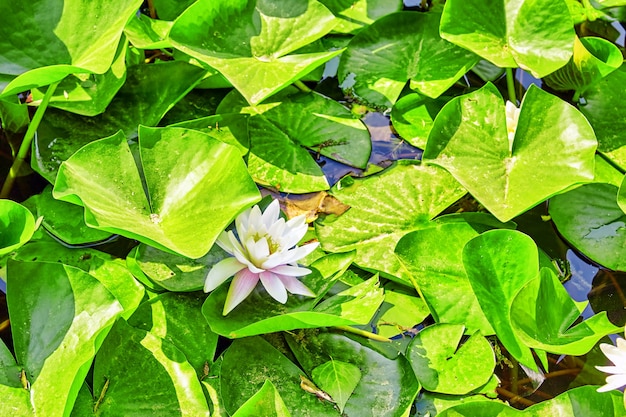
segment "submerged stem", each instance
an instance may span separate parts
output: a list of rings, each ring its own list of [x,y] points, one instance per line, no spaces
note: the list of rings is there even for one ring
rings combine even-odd
[[[302,81],[298,80],[297,80],[292,83],[302,91],[308,93],[312,91],[310,88],[305,85]]]
[[[30,149],[32,141],[45,112],[51,98],[59,83],[59,81],[50,85],[47,90],[28,127],[27,131],[21,144],[18,152],[0,192],[0,198],[8,198],[15,180],[26,157]]]
[[[384,342],[391,342],[391,340],[389,339],[374,333],[363,330],[348,326],[335,326],[335,328],[358,335],[374,340]]]
[[[506,73],[507,89],[508,90],[509,100],[517,106],[517,102],[515,90],[513,71],[512,68],[507,68],[505,69]]]

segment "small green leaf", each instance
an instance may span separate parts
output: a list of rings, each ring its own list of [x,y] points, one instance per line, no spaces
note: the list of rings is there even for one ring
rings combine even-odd
[[[555,274],[548,269],[542,268],[539,276],[525,285],[516,296],[511,306],[511,320],[519,338],[525,342],[527,346],[557,354],[577,356],[585,355],[603,336],[621,332],[622,328],[613,325],[608,319],[604,311],[591,317],[580,323],[573,325],[580,315],[583,307],[576,304],[571,298]]]
[[[465,326],[458,324],[435,324],[419,332],[407,348],[407,357],[420,384],[427,390],[440,393],[460,395],[466,394],[480,387],[488,382],[492,375],[495,367],[495,355],[488,340],[479,334],[474,334],[458,349],[458,345],[465,331]]]
[[[371,24],[375,21],[384,16],[401,10],[403,5],[402,0],[318,0],[323,4],[339,19],[339,23],[333,28],[333,32],[345,34],[354,34]]]
[[[254,417],[258,416],[271,417],[292,417],[288,410],[278,391],[270,380],[266,380],[261,389],[245,402],[233,415],[233,417]]]
[[[178,128],[153,128],[141,127],[139,135],[140,162],[144,178],[140,176],[138,167],[123,133],[93,142],[82,148],[60,166],[53,194],[56,198],[85,207],[85,218],[88,226],[134,238],[164,250],[169,250],[191,258],[203,257],[210,249],[217,237],[238,213],[260,199],[258,189],[249,176],[237,150],[200,132]]]
[[[167,37],[173,23],[167,21],[152,19],[145,15],[141,14],[138,16],[136,15],[131,18],[124,29],[126,35],[133,46],[140,49],[163,49],[172,47]]]
[[[454,98],[441,110],[434,122],[423,157],[424,162],[438,165],[446,169],[478,200],[501,221],[507,221],[573,184],[592,181],[593,177],[594,156],[597,144],[593,130],[582,114],[569,104],[531,84],[522,102],[517,126],[507,126],[504,103],[496,87],[488,82],[483,88],[469,94]]]
[[[511,322],[510,307],[518,291],[537,276],[539,269],[539,257],[537,248],[533,240],[523,233],[511,230],[492,230],[484,233],[470,240],[465,246],[463,252],[463,263],[471,285],[481,308],[502,343],[511,355],[524,365],[536,369],[535,361],[530,350],[516,334]]]
[[[176,48],[194,57],[223,74],[246,99],[252,105],[260,102],[340,53],[341,51],[305,53],[292,53],[325,35],[335,26],[336,20],[330,11],[316,0],[298,1],[258,0],[250,2],[243,0],[216,3],[211,0],[199,0],[176,19],[170,33],[170,40]]]
[[[478,61],[478,56],[441,38],[439,34],[439,22],[441,15],[436,12],[423,13],[407,12],[398,12],[381,18],[359,33],[351,40],[342,56],[338,72],[338,76],[344,90],[352,91],[356,96],[367,102],[378,106],[391,107],[395,103],[406,84],[410,79],[410,88],[435,99],[450,87]]]
[[[537,78],[541,78],[566,64],[571,56],[574,44],[575,34],[567,5],[561,0],[523,0],[517,1],[499,0],[488,2],[471,2],[463,0],[450,0],[446,2],[441,20],[441,36],[446,40],[470,50],[500,67],[514,68],[518,66],[530,72]]]
[[[552,198],[549,207],[549,212],[557,228],[564,238],[568,241],[578,250],[596,262],[610,269],[626,271],[626,214],[617,203],[618,187],[608,184],[588,184]]]
[[[0,256],[7,254],[20,247],[30,240],[35,230],[35,219],[28,209],[20,204],[11,200],[1,199],[0,202]]]
[[[383,304],[380,307],[374,321],[378,334],[389,338],[407,332],[411,332],[415,326],[423,321],[430,313],[427,305],[423,299],[416,296],[404,293],[406,287],[395,291],[390,289],[391,285],[385,286],[385,296]]]
[[[361,373],[358,367],[350,363],[334,360],[332,359],[324,364],[318,366],[312,370],[312,377],[319,387],[331,396],[339,408],[339,412],[343,412],[346,403],[361,379]]]
[[[405,96],[399,99],[392,108],[391,115],[393,126],[400,136],[412,145],[419,148],[424,149],[435,118],[444,105],[449,101],[449,97],[440,97],[436,100],[413,93]]]

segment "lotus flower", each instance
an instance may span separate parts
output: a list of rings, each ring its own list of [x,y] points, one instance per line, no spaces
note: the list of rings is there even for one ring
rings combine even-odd
[[[622,387],[626,386],[626,340],[622,338],[617,338],[616,342],[616,346],[604,343],[600,344],[600,348],[607,358],[612,362],[614,366],[596,366],[597,369],[611,375],[606,378],[606,385],[598,388],[597,392],[603,392],[621,388]],[[626,396],[625,398],[625,406],[626,404]]]
[[[287,221],[280,217],[280,210],[278,200],[274,200],[263,213],[257,205],[238,216],[235,221],[237,236],[231,231],[223,231],[215,242],[232,257],[226,258],[215,264],[206,277],[204,288],[205,292],[212,291],[234,274],[234,278],[229,288],[222,315],[228,314],[250,294],[260,280],[269,295],[279,302],[284,304],[287,300],[287,292],[308,296],[316,295],[297,278],[309,274],[311,270],[298,266],[297,261],[308,255],[318,246],[319,242],[308,244],[300,247],[296,245],[306,233],[307,227],[305,216],[299,216]]]

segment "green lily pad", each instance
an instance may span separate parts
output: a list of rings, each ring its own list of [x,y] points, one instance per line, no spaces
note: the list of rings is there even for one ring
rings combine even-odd
[[[528,346],[557,354],[579,356],[588,353],[595,344],[603,337],[607,335],[621,332],[622,328],[615,326],[607,318],[606,311],[599,313],[578,324],[574,324],[588,303],[575,303],[571,298],[555,274],[548,269],[542,268],[539,276],[525,285],[516,296],[511,306],[511,319],[517,335]]]
[[[248,120],[248,115],[231,113],[227,114],[217,114],[210,116],[184,121],[169,126],[197,130],[209,134],[214,138],[233,146],[239,149],[242,157],[247,156],[249,149]]]
[[[328,52],[292,53],[325,35],[335,26],[336,20],[331,12],[320,3],[314,0],[303,2],[268,0],[258,0],[252,1],[240,0],[218,3],[211,0],[199,0],[177,18],[170,32],[170,39],[174,47],[196,58],[224,75],[249,103],[256,104],[297,80],[343,51]]]
[[[111,237],[111,233],[89,227],[85,224],[84,215],[84,210],[79,206],[55,199],[52,195],[52,186],[48,185],[41,193],[31,197],[23,203],[38,217],[43,217],[42,225],[50,234],[64,242],[71,245],[78,245],[102,241]]]
[[[258,337],[235,340],[225,353],[221,369],[221,393],[225,410],[231,415],[259,390],[268,380],[272,382],[292,416],[303,416],[318,417],[339,416],[331,403],[318,401],[317,397],[300,388],[300,376],[304,372],[272,346],[265,339]]]
[[[605,153],[615,151],[626,146],[626,139],[623,133],[626,129],[626,121],[623,116],[623,109],[619,104],[623,100],[624,94],[624,90],[623,86],[626,85],[626,64],[622,64],[620,68],[598,82],[588,89],[585,93],[585,97],[586,104],[579,106],[580,111],[586,116],[593,128],[597,136],[598,144],[598,150]]]
[[[409,94],[399,99],[392,108],[391,115],[393,126],[400,136],[412,145],[419,148],[424,149],[435,118],[444,105],[449,101],[449,97],[441,97],[433,99],[415,94]]]
[[[506,0],[500,0],[489,2],[470,2],[463,0],[452,0],[446,2],[441,20],[441,36],[446,40],[470,50],[500,67],[511,68],[520,67],[532,73],[534,77],[541,78],[565,65],[572,55],[574,45],[575,35],[568,8],[564,1],[542,0],[522,0],[513,2]]]
[[[203,293],[185,294],[180,294],[168,292],[157,296],[141,304],[134,314],[128,321],[131,326],[147,331],[167,341],[175,346],[185,355],[186,359],[196,371],[199,378],[203,375],[205,364],[212,364],[216,349],[218,336],[210,330],[209,326],[202,316],[201,311],[201,306],[205,298]]]
[[[562,236],[578,250],[594,261],[610,269],[626,271],[626,214],[617,203],[618,187],[608,184],[588,184],[555,197],[550,200],[549,211],[553,221]]]
[[[103,74],[94,74],[86,73],[69,75],[60,82],[50,99],[50,106],[85,116],[93,116],[103,113],[126,80],[126,57],[128,42],[123,36],[114,59],[109,69]],[[34,102],[42,100],[47,88],[48,87],[30,90]]]
[[[522,102],[517,125],[514,129],[514,136],[509,136],[502,97],[494,85],[488,82],[483,88],[469,94],[454,98],[441,111],[435,120],[423,157],[424,162],[439,165],[447,170],[478,200],[501,221],[506,222],[530,208],[574,184],[594,180],[594,157],[597,144],[593,130],[583,115],[570,105],[531,84]]]
[[[35,219],[29,210],[20,204],[11,200],[1,199],[0,202],[0,256],[9,253],[23,245],[30,240],[36,228]]]
[[[621,184],[618,191],[617,201],[619,206],[626,215],[626,176],[624,176]]]
[[[423,299],[414,295],[405,293],[406,287],[393,290],[392,284],[385,286],[385,298],[373,322],[379,335],[389,338],[405,332],[410,332],[414,326],[420,323],[430,315],[430,312],[427,305]]]
[[[621,52],[615,44],[604,39],[595,37],[585,37],[575,39],[573,56],[565,66],[544,78],[547,85],[556,90],[573,90],[580,94],[590,86],[617,69],[623,64],[623,58]]]
[[[354,34],[371,24],[375,21],[384,16],[401,10],[403,5],[402,0],[318,0],[323,4],[339,19],[339,23],[333,28],[333,32],[345,34]]]
[[[174,61],[152,65],[137,65],[128,68],[126,82],[103,114],[93,117],[88,117],[48,108],[38,130],[33,147],[32,165],[34,170],[40,174],[50,182],[54,183],[59,166],[80,148],[90,142],[116,133],[120,129],[124,131],[128,138],[136,138],[138,125],[155,126],[167,111],[202,79],[206,71],[188,64]]]
[[[377,276],[362,283],[349,288],[325,300],[316,306],[313,298],[292,295],[284,305],[274,300],[267,294],[258,290],[254,292],[225,318],[222,313],[229,285],[223,285],[211,293],[202,308],[203,314],[215,333],[231,338],[237,338],[280,331],[287,331],[296,329],[367,324],[371,319],[384,299],[383,291],[379,286]],[[302,280],[312,291],[317,293],[318,288],[325,285],[326,278],[315,272],[308,276],[309,280]]]
[[[193,4],[195,0],[153,0],[154,7],[160,19],[171,21],[176,19],[182,12],[192,4]]]
[[[106,288],[92,276],[79,269],[58,263],[34,262],[20,262],[10,260],[7,269],[7,302],[11,319],[11,327],[17,362],[23,366],[30,388],[30,403],[35,415],[62,416],[71,409],[96,352],[115,319],[122,311],[122,306]],[[23,279],[26,277],[35,277],[38,279]],[[53,320],[41,320],[54,316]]]
[[[318,366],[327,363],[330,359],[351,364],[360,369],[361,377],[343,409],[343,415],[353,417],[368,416],[387,417],[408,415],[420,387],[405,356],[400,354],[387,343],[380,343],[376,346],[368,346],[366,339],[361,338],[357,341],[340,334],[308,330],[285,336],[290,348],[303,369],[310,375]]]
[[[520,362],[526,366],[537,369],[534,359],[530,350],[516,334],[511,321],[510,307],[518,291],[537,276],[539,269],[539,257],[537,248],[533,240],[523,233],[511,230],[490,230],[470,240],[465,246],[463,252],[463,261],[468,278],[481,308],[502,343],[510,354]]]
[[[269,380],[266,380],[261,389],[243,404],[233,415],[233,417],[253,417],[257,416],[272,417],[292,417],[285,404],[273,383]]]
[[[478,61],[478,56],[441,38],[439,34],[439,22],[441,14],[435,11],[427,13],[401,12],[391,14],[381,18],[359,33],[351,40],[342,56],[338,72],[338,76],[343,88],[351,91],[359,98],[371,104],[384,107],[391,107],[395,103],[406,84],[410,79],[410,88],[435,99],[450,87]]]
[[[412,341],[407,350],[407,357],[418,380],[424,389],[435,392],[459,395],[466,394],[480,387],[488,382],[492,375],[495,367],[495,355],[488,340],[479,334],[473,334],[459,349],[458,345],[465,331],[465,327],[460,324],[437,324],[428,327],[421,331]]]
[[[203,288],[205,279],[210,267],[228,255],[217,245],[213,245],[207,254],[200,258],[194,259],[170,253],[145,244],[141,244],[132,253],[132,257],[142,271],[152,282],[169,291],[197,291]]]
[[[436,322],[440,323],[463,324],[470,334],[478,330],[484,335],[490,335],[494,333],[493,329],[482,311],[464,268],[462,258],[463,249],[466,243],[480,234],[470,223],[460,222],[456,223],[434,224],[430,227],[408,233],[400,239],[396,247],[395,252],[401,263],[407,270],[431,311]]]
[[[371,144],[370,135],[364,124],[347,109],[334,101],[314,92],[303,93],[294,88],[289,88],[256,106],[248,106],[241,96],[233,91],[220,105],[217,111],[241,112],[250,114],[248,129],[250,140],[250,154],[248,158],[248,168],[251,175],[260,184],[273,186],[281,191],[300,193],[324,190],[330,187],[321,169],[309,152],[311,151],[350,166],[365,168],[371,153]]]
[[[465,403],[446,409],[436,415],[440,417],[455,417],[470,416],[493,417],[537,417],[554,416],[587,417],[591,416],[598,417],[616,417],[624,415],[626,411],[623,404],[623,395],[616,391],[598,393],[595,386],[582,386],[567,391],[552,399],[547,400],[523,410],[518,410],[504,403],[495,401],[490,402],[480,401]]]
[[[148,244],[192,258],[204,256],[210,249],[217,237],[239,212],[259,200],[259,193],[236,149],[200,132],[177,128],[154,128],[140,127],[139,140],[140,166],[143,173],[143,178],[122,132],[86,145],[61,165],[53,193],[55,198],[85,207],[85,219],[88,226],[134,238]],[[145,192],[142,180],[146,185]]]
[[[167,37],[173,23],[164,20],[152,19],[145,15],[141,14],[133,17],[129,20],[124,30],[125,33],[132,45],[140,49],[163,49],[172,47]]]
[[[130,417],[152,415],[170,416],[209,417],[210,413],[200,383],[192,366],[188,363],[184,354],[173,345],[149,332],[131,327],[124,320],[118,320],[103,343],[96,357],[93,372],[94,397],[99,399],[93,408],[96,415],[121,415]]]
[[[316,384],[324,391],[329,394],[336,403],[340,412],[343,412],[345,405],[359,382],[361,378],[361,370],[355,365],[350,363],[333,360],[331,357],[331,360],[314,368],[311,375]]]
[[[410,279],[394,255],[394,248],[401,237],[410,232],[425,227],[431,219],[457,200],[466,192],[453,178],[440,168],[421,165],[413,161],[399,161],[394,165],[379,174],[356,180],[349,177],[336,184],[331,191],[334,196],[352,208],[340,216],[332,219],[328,216],[325,220],[316,222],[316,232],[324,250],[332,252],[342,252],[357,249],[355,263],[363,268],[380,271],[390,278],[406,285],[412,286]]]
[[[111,14],[111,3],[105,0],[86,1],[82,0],[67,0],[60,2],[53,0],[39,0],[26,3],[4,3],[0,8],[0,27],[4,28],[0,42],[0,73],[17,77],[1,92],[3,97],[56,82],[73,73],[105,73],[113,62],[123,29],[127,21],[137,10],[141,4],[142,0],[121,0],[115,3],[115,12]]]

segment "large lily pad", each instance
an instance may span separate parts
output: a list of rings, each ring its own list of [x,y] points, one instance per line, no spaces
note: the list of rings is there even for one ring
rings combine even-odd
[[[323,4],[339,19],[339,23],[333,28],[333,32],[349,34],[354,34],[364,28],[371,24],[378,19],[384,16],[401,10],[403,5],[402,0],[318,0]]]
[[[495,355],[488,340],[479,334],[473,334],[460,348],[458,345],[465,331],[464,325],[458,324],[436,324],[421,331],[412,341],[407,349],[407,356],[418,380],[424,389],[435,392],[460,395],[469,393],[487,383],[492,376],[495,365]]]
[[[96,357],[93,374],[94,396],[98,400],[94,407],[96,415],[121,415],[130,417],[151,415],[156,416],[168,416],[209,417],[210,413],[200,383],[192,366],[188,363],[184,354],[169,342],[156,336],[149,332],[131,327],[124,320],[118,320],[104,342]]]
[[[178,128],[153,128],[141,127],[139,137],[140,168],[138,167],[122,132],[86,145],[61,165],[53,193],[56,198],[85,207],[85,219],[88,226],[137,239],[162,249],[172,251],[191,258],[198,258],[207,253],[217,237],[240,211],[259,200],[259,193],[236,149],[200,132]],[[146,185],[145,192],[142,180]]]
[[[168,110],[201,80],[206,71],[185,63],[173,61],[154,65],[137,65],[128,68],[126,82],[103,114],[93,117],[88,117],[48,108],[41,123],[33,146],[32,161],[33,169],[39,173],[50,182],[54,182],[59,165],[67,159],[81,147],[97,139],[112,135],[121,129],[130,138],[136,138],[138,125],[155,126]]]
[[[0,9],[0,25],[2,33],[0,37],[0,73],[17,77],[4,89],[1,96],[9,95],[56,82],[73,73],[95,73],[102,74],[108,70],[114,58],[126,21],[135,13],[142,2],[141,0],[117,0],[114,5],[116,13],[111,13],[112,2],[105,0],[66,0],[62,2],[54,0],[34,0],[26,3],[18,2],[2,2]]]
[[[540,275],[525,285],[516,296],[511,306],[511,314],[512,322],[518,336],[528,346],[552,353],[578,356],[586,354],[603,336],[620,332],[623,329],[614,325],[608,320],[605,310],[580,323],[573,325],[588,303],[575,303],[554,273],[548,269],[542,268]]]
[[[379,174],[356,180],[349,178],[338,183],[332,190],[333,195],[352,208],[339,217],[316,223],[316,232],[324,250],[338,252],[357,250],[355,263],[363,268],[380,271],[391,278],[412,287],[410,279],[393,253],[398,240],[407,233],[425,227],[430,219],[434,217],[465,194],[465,190],[449,175],[443,169],[421,165],[412,161],[398,161],[395,165]]]
[[[9,253],[23,245],[30,240],[35,230],[35,219],[29,210],[20,204],[11,200],[0,199],[0,256]]]
[[[583,115],[567,103],[531,85],[522,102],[518,122],[514,128],[514,138],[508,135],[504,104],[501,95],[493,84],[487,83],[482,89],[452,100],[443,108],[436,118],[423,155],[424,161],[441,166],[450,172],[478,200],[501,221],[506,222],[540,202],[576,183],[592,181],[594,175],[594,157],[597,144],[593,130]]]
[[[439,21],[442,14],[435,12],[424,13],[406,12],[399,12],[381,18],[357,34],[350,42],[342,57],[338,71],[338,76],[343,88],[352,91],[358,97],[372,104],[390,108],[396,101],[405,85],[410,79],[410,88],[435,99],[451,86],[478,61],[478,56],[441,38],[439,34]]]
[[[540,78],[556,70],[566,64],[572,55],[575,33],[570,17],[569,10],[565,2],[561,0],[523,0],[517,1],[499,0],[488,2],[473,2],[462,0],[452,0],[446,2],[441,20],[441,37],[470,50],[498,66],[511,68],[520,67],[532,73],[536,78]]]
[[[324,6],[315,0],[299,1],[258,0],[252,1],[240,0],[225,2],[215,2],[211,0],[199,0],[177,18],[169,34],[172,45],[222,73],[251,104],[256,104],[303,76],[340,53],[341,50],[329,52],[292,53],[327,34],[336,24],[335,16]]]
[[[606,267],[616,270],[626,271],[626,214],[617,203],[618,187],[608,184],[589,184],[555,197],[550,200],[549,212],[558,230],[575,248],[593,260]]]
[[[218,112],[238,112],[251,114],[248,125],[248,131],[250,138],[250,154],[248,160],[248,170],[258,183],[272,186],[280,191],[302,193],[328,189],[329,185],[321,169],[309,152],[313,152],[345,164],[359,168],[365,168],[369,159],[372,147],[368,130],[350,111],[336,102],[316,93],[303,93],[294,88],[290,88],[256,106],[248,106],[240,94],[232,93],[218,106]]]
[[[521,363],[536,370],[535,361],[530,350],[516,334],[511,321],[510,307],[518,291],[537,276],[539,269],[539,257],[536,245],[532,239],[522,233],[511,230],[492,230],[475,237],[466,244],[463,251],[463,262],[471,285],[482,310],[494,329],[498,337],[509,353]]]
[[[67,415],[72,406],[98,348],[116,317],[122,312],[122,306],[107,289],[92,276],[76,268],[57,263],[8,261],[7,298],[11,321],[16,360],[23,366],[30,388],[30,402],[35,414],[54,417]],[[41,319],[54,316],[54,320]],[[26,279],[34,276],[38,279]]]

